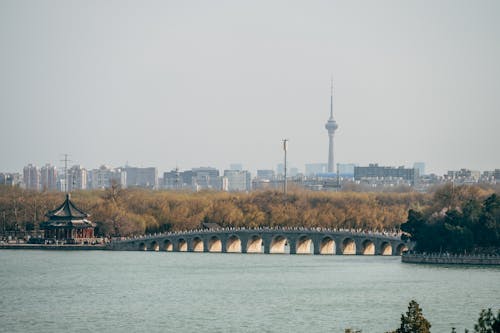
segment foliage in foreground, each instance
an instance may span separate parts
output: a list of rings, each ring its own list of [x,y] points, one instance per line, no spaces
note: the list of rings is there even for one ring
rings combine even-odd
[[[409,304],[407,314],[402,314],[401,319],[401,323],[400,327],[391,333],[429,333],[430,331],[431,324],[427,321],[423,315],[422,310],[419,305],[415,300],[411,300]]]
[[[401,315],[401,320],[400,327],[393,331],[385,333],[430,333],[431,324],[426,320],[418,303],[413,299],[409,304],[407,313]],[[477,324],[474,325],[474,333],[500,333],[500,310],[498,310],[496,317],[490,308],[486,310],[484,308],[480,313]],[[354,330],[350,328],[345,330],[345,333],[361,333],[361,330]],[[456,329],[452,328],[452,333],[456,333]],[[466,328],[465,333],[469,332]]]

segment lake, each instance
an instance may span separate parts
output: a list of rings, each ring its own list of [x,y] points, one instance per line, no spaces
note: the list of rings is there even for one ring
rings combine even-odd
[[[384,332],[398,327],[401,314],[406,311],[410,300],[415,299],[423,309],[424,315],[432,324],[431,332],[451,332],[451,327],[456,327],[459,332],[474,325],[482,308],[500,309],[500,267],[440,266],[401,264],[399,257],[235,254],[144,252],[0,250],[0,332],[83,332],[96,331],[119,332],[195,332],[342,332],[349,327],[360,329],[364,332]]]

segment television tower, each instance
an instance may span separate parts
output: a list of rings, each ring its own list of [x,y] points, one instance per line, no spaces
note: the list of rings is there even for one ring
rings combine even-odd
[[[327,172],[329,173],[333,173],[334,171],[334,134],[338,127],[337,122],[334,120],[333,115],[333,77],[331,80],[330,113],[330,117],[325,125],[326,130],[327,128],[329,139],[329,145],[328,164],[328,168]]]

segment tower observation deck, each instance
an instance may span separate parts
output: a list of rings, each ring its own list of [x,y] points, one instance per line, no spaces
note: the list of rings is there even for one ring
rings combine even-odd
[[[338,127],[337,123],[334,119],[333,114],[333,79],[331,82],[330,111],[330,116],[325,126],[328,132],[329,139],[328,162],[328,173],[333,173],[334,171],[334,134]]]

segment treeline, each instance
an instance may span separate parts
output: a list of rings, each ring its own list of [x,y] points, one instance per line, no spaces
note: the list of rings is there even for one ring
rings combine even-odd
[[[463,200],[455,195],[448,197],[438,191],[433,194],[424,194],[412,192],[395,193],[317,192],[298,190],[291,191],[286,197],[281,192],[269,191],[245,193],[152,191],[140,189],[122,189],[116,186],[109,189],[100,191],[84,191],[72,193],[72,199],[76,205],[91,214],[91,220],[98,224],[97,232],[102,235],[117,236],[192,229],[200,227],[202,223],[216,223],[224,227],[250,227],[269,226],[343,228],[386,230],[396,229],[406,220],[409,208],[418,211],[436,210],[436,205],[447,205],[448,201]],[[9,187],[0,187],[0,219],[6,230],[29,230],[35,228],[49,210],[56,208],[64,199],[64,193],[36,192]],[[464,191],[479,198],[484,197],[491,193],[481,189],[469,187]]]
[[[442,252],[461,253],[475,251],[483,251],[488,252],[497,251],[500,246],[500,197],[494,193],[485,198],[463,192],[463,188],[448,188],[437,191],[435,196],[442,198],[447,204],[439,210],[419,210],[409,209],[407,222],[401,225],[401,230],[409,234],[412,241],[416,241],[416,250],[422,252]]]

